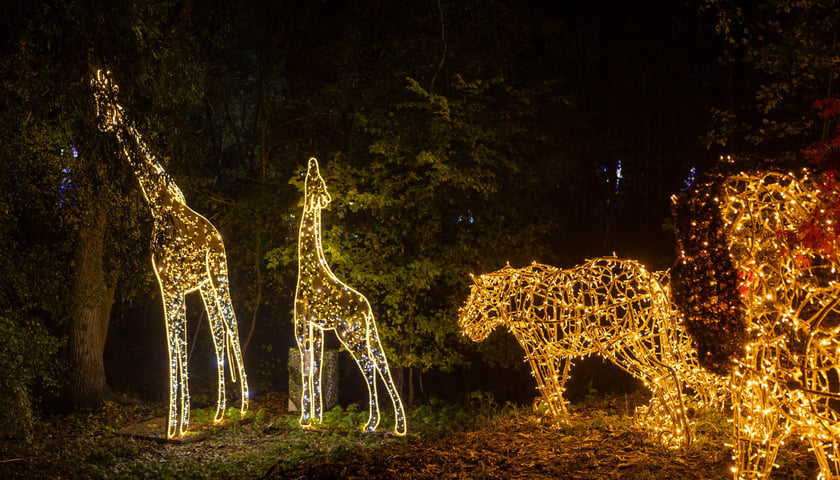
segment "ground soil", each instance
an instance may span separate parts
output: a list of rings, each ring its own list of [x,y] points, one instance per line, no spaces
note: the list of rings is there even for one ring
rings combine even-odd
[[[698,441],[687,449],[667,450],[632,422],[634,400],[619,396],[586,401],[573,406],[571,424],[555,424],[524,409],[515,415],[505,414],[487,420],[482,427],[425,440],[411,435],[401,438],[386,434],[358,449],[352,439],[373,438],[357,433],[345,436],[351,441],[347,445],[300,461],[290,461],[285,454],[270,458],[244,478],[278,479],[355,479],[370,478],[393,479],[615,479],[722,480],[731,478],[731,449],[725,445],[729,431],[725,421],[698,421]],[[129,408],[111,404],[104,409],[84,415],[62,417],[45,426],[31,442],[0,441],[0,478],[123,478],[104,463],[97,469],[85,467],[117,454],[122,462],[166,458],[175,463],[212,461],[245,451],[279,444],[291,430],[257,422],[244,426],[236,433],[215,432],[206,440],[179,445],[119,436],[116,432],[122,426],[159,416],[162,409]],[[773,471],[772,479],[814,479],[817,475],[815,462],[807,447],[794,441],[786,445],[777,463],[781,466]],[[267,410],[269,418],[285,418],[285,397],[277,395],[255,402],[257,407]],[[308,445],[324,441],[323,431],[296,434]],[[243,478],[233,473],[227,478]]]
[[[408,445],[396,445],[354,454],[352,458],[284,469],[274,468],[263,479],[435,479],[486,479],[581,480],[621,479],[716,480],[731,479],[732,453],[726,443],[729,432],[728,424],[698,418],[698,442],[685,449],[666,449],[641,429],[632,425],[632,415],[627,415],[639,398],[618,397],[585,402],[573,408],[571,424],[558,424],[530,415],[502,418],[476,431],[462,432],[441,438]],[[817,477],[816,463],[805,444],[794,441],[779,455],[779,467],[772,472],[771,479],[813,479]]]

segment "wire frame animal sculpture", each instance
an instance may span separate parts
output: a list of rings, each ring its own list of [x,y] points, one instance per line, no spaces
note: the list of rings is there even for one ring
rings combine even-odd
[[[638,418],[667,446],[689,445],[692,439],[692,427],[686,415],[685,388],[689,385],[707,404],[716,401],[720,381],[699,367],[689,338],[682,328],[669,301],[666,275],[648,272],[639,262],[603,256],[566,270],[536,263],[520,269],[509,267],[475,278],[470,295],[460,314],[459,325],[462,332],[475,342],[482,341],[498,326],[505,325],[525,351],[543,401],[554,416],[567,417],[568,413],[563,393],[573,359],[592,354],[600,355],[643,381],[653,394],[650,404],[638,412]]]
[[[798,228],[818,204],[819,189],[805,170],[798,174],[774,172],[741,172],[707,182],[687,194],[690,198],[676,201],[712,205],[720,216],[719,222],[706,219],[684,220],[677,240],[684,248],[680,259],[687,278],[704,258],[717,255],[715,249],[730,257],[738,279],[739,308],[744,320],[742,325],[717,325],[731,336],[745,338],[741,350],[731,355],[734,420],[734,479],[768,478],[780,448],[791,435],[808,439],[817,458],[822,478],[840,478],[840,460],[838,446],[840,435],[840,321],[840,275],[835,261],[823,258],[802,245],[789,245],[782,234]],[[701,305],[693,310],[697,317],[688,321],[702,323],[706,308]],[[727,273],[719,268],[706,282],[718,282]],[[703,241],[699,247],[694,239],[720,237],[722,242]],[[720,229],[721,235],[709,234],[708,229]],[[705,286],[700,284],[693,287],[698,291]]]
[[[390,372],[387,360],[379,338],[371,307],[366,297],[337,279],[326,261],[321,242],[321,210],[327,207],[331,200],[315,158],[310,157],[305,182],[304,208],[299,231],[299,271],[295,299],[295,335],[301,355],[302,393],[300,422],[302,426],[311,426],[313,418],[321,422],[323,410],[322,403],[321,376],[324,335],[324,330],[333,330],[340,341],[355,360],[365,379],[369,395],[369,417],[364,429],[369,432],[377,428],[380,417],[377,393],[377,372],[382,379],[395,409],[395,433],[402,436],[406,433],[407,425],[403,406]]]
[[[196,291],[200,292],[211,328],[215,350],[218,381],[217,408],[214,420],[221,421],[225,410],[225,355],[229,357],[230,372],[233,382],[239,375],[241,388],[241,413],[248,409],[249,394],[240,347],[237,324],[230,296],[226,255],[221,235],[208,220],[188,207],[182,192],[157,160],[134,125],[125,118],[123,107],[117,101],[118,88],[109,73],[99,70],[92,80],[99,126],[101,130],[114,133],[122,149],[123,155],[133,169],[153,219],[152,243],[152,266],[161,290],[166,326],[169,360],[170,396],[167,436],[183,435],[187,432],[190,412],[187,363],[187,338],[185,294]]]

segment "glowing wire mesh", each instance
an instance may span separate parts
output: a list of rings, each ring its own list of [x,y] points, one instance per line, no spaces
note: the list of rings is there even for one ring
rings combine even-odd
[[[689,445],[692,437],[691,425],[687,418],[683,391],[686,386],[694,390],[704,404],[719,403],[720,380],[698,367],[694,350],[669,301],[667,273],[649,273],[637,262],[610,257],[592,259],[582,265],[566,270],[539,264],[517,269],[509,267],[474,278],[475,284],[459,318],[459,325],[463,333],[474,341],[483,341],[498,325],[505,325],[524,349],[543,400],[554,416],[568,416],[563,393],[573,358],[596,353],[643,381],[654,394],[650,404],[638,412],[637,418],[668,446]]]
[[[302,395],[300,424],[309,427],[313,418],[320,422],[322,418],[322,402],[321,379],[324,330],[334,330],[338,338],[355,360],[365,379],[369,394],[369,417],[364,429],[369,432],[377,428],[380,416],[377,395],[377,371],[382,378],[395,410],[395,431],[399,436],[406,433],[406,420],[402,403],[391,375],[387,360],[380,341],[369,302],[362,294],[346,285],[336,278],[325,259],[321,243],[321,210],[327,207],[331,200],[315,158],[310,158],[305,183],[304,208],[299,231],[299,271],[295,299],[295,336],[301,353]]]
[[[734,475],[736,479],[768,478],[779,449],[790,435],[797,435],[809,441],[818,460],[822,478],[840,478],[840,460],[838,446],[840,435],[840,414],[838,404],[840,389],[839,360],[840,354],[840,287],[836,263],[822,258],[801,246],[789,247],[779,233],[797,228],[818,205],[820,191],[804,170],[800,175],[777,173],[738,173],[717,181],[714,187],[696,190],[695,198],[706,196],[708,202],[719,209],[726,242],[722,245],[707,244],[698,251],[683,251],[681,262],[690,266],[698,257],[712,254],[714,249],[723,249],[731,258],[740,280],[739,290],[745,322],[745,340],[741,354],[733,358],[732,380],[735,428],[734,433]]]
[[[248,388],[240,348],[237,325],[229,293],[227,265],[223,242],[219,233],[209,221],[188,207],[181,191],[153,155],[134,126],[125,118],[122,106],[117,103],[118,86],[113,82],[108,72],[98,71],[92,81],[100,129],[115,133],[124,155],[133,168],[153,218],[152,249],[152,265],[161,290],[166,324],[169,359],[170,399],[167,436],[183,435],[187,432],[190,410],[190,401],[188,385],[185,295],[196,290],[200,292],[211,327],[217,362],[218,392],[215,422],[222,420],[226,402],[224,369],[226,352],[231,362],[230,374],[234,382],[238,372],[241,388],[241,414],[248,408]]]

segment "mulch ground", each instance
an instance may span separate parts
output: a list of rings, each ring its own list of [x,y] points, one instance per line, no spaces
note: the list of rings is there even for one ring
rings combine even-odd
[[[291,479],[471,479],[593,480],[611,479],[702,480],[728,480],[732,478],[732,450],[728,445],[731,426],[719,412],[705,412],[696,416],[697,440],[686,449],[666,449],[639,428],[631,425],[632,410],[645,398],[617,397],[586,402],[573,407],[570,424],[556,426],[531,414],[501,418],[476,431],[460,432],[437,439],[412,443],[397,443],[373,450],[354,452],[349,458],[284,468],[276,466],[264,476],[264,480]],[[817,478],[818,466],[806,443],[791,438],[777,459],[777,466],[771,474],[770,480],[800,480]]]
[[[348,448],[295,462],[286,453],[269,459],[254,477],[269,480],[292,479],[535,479],[587,479],[727,480],[731,478],[731,449],[727,446],[730,427],[722,419],[698,420],[698,441],[688,449],[670,450],[661,446],[645,432],[631,425],[632,411],[637,402],[632,398],[616,397],[586,402],[573,407],[570,424],[557,426],[528,413],[503,415],[475,431],[461,431],[430,440],[412,438],[398,439],[386,433],[368,447],[350,442]],[[0,442],[0,478],[79,478],[85,475],[67,475],[66,465],[78,457],[84,462],[96,462],[114,455],[123,458],[160,458],[168,452],[171,461],[203,461],[281,442],[286,434],[283,429],[256,423],[245,426],[240,434],[224,434],[228,429],[222,425],[210,439],[186,445],[174,445],[104,433],[115,425],[134,425],[163,414],[163,410],[128,409],[112,405],[90,415],[64,418],[39,434],[35,443],[29,445]],[[781,453],[770,480],[817,478],[816,463],[807,446],[792,440]],[[269,418],[285,417],[285,397],[276,395],[255,403],[255,408],[266,408]],[[326,438],[322,433],[312,431],[310,443],[314,445]],[[79,428],[87,432],[98,425],[104,429],[103,434],[75,433]],[[112,472],[104,478],[130,478]]]
[[[728,467],[731,455],[727,449],[696,449],[685,452],[670,451],[652,443],[649,437],[641,431],[600,429],[585,430],[556,428],[527,417],[503,419],[478,431],[457,433],[453,435],[412,445],[396,445],[360,454],[351,459],[284,470],[272,469],[264,479],[319,479],[332,478],[355,479],[379,478],[384,479],[673,479],[697,480],[730,478]]]

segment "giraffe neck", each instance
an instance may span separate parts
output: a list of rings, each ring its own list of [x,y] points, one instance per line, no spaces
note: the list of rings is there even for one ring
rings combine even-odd
[[[315,268],[325,275],[332,276],[332,273],[327,263],[323,253],[321,241],[321,209],[316,206],[311,206],[306,202],[301,224],[299,239],[299,260],[303,266],[310,268]]]
[[[159,212],[163,205],[175,203],[185,204],[185,200],[182,192],[154,156],[138,131],[131,125],[119,125],[114,131],[122,148],[123,155],[131,166],[139,183],[144,196],[154,217]]]

